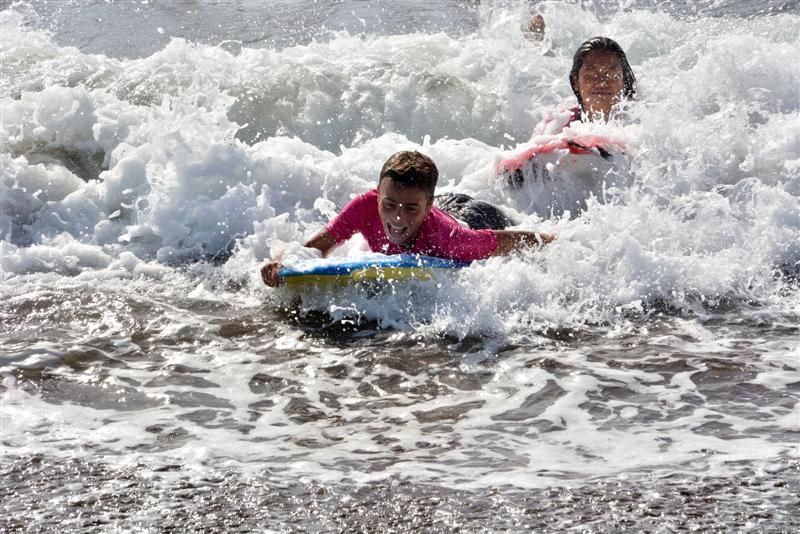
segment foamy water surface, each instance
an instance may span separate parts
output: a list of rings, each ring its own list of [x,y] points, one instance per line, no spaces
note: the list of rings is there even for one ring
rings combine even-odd
[[[518,2],[316,3],[312,10],[290,1],[269,8],[260,2],[108,4],[103,2],[4,4],[0,17],[2,40],[0,189],[2,494],[0,527],[9,530],[215,528],[334,531],[338,530],[717,529],[789,531],[798,527],[800,391],[800,70],[796,69],[800,12],[786,2],[671,4],[657,11],[647,4],[539,2],[549,28],[543,43],[525,40],[518,29],[529,6]],[[257,270],[268,257],[319,230],[351,197],[375,186],[378,171],[389,154],[418,149],[438,163],[441,191],[463,192],[502,206],[524,228],[557,233],[558,241],[540,251],[478,263],[432,280],[298,291],[263,287]],[[536,123],[559,103],[574,103],[567,77],[573,52],[584,39],[602,33],[621,42],[640,83],[624,121],[574,126],[578,135],[615,137],[627,146],[621,180],[581,198],[580,186],[565,193],[574,210],[549,214],[496,176],[497,162],[527,142]],[[356,256],[366,245],[355,239],[335,253]],[[91,21],[118,30],[119,39],[97,29]]]

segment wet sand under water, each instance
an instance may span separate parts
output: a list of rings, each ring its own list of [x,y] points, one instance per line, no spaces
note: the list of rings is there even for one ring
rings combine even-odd
[[[302,313],[291,307],[276,311],[252,310],[232,320],[230,307],[194,303],[191,309],[213,327],[205,333],[181,331],[165,336],[163,324],[140,322],[131,314],[128,344],[87,340],[85,331],[48,347],[62,366],[19,366],[14,372],[17,387],[57,411],[74,405],[105,413],[109,424],[128,418],[138,433],[103,441],[90,426],[82,437],[63,439],[57,425],[33,425],[26,436],[3,437],[0,530],[33,532],[50,530],[87,531],[110,528],[311,531],[510,531],[582,529],[601,531],[701,530],[792,531],[798,525],[795,510],[800,502],[800,460],[790,452],[800,430],[778,422],[796,411],[800,380],[778,390],[756,383],[770,352],[791,346],[799,331],[790,325],[735,324],[737,340],[729,340],[724,354],[692,354],[700,346],[698,338],[683,346],[668,334],[677,331],[677,317],[665,316],[639,324],[648,334],[609,339],[606,326],[540,331],[537,343],[510,341],[499,347],[482,338],[430,340],[418,334],[379,328],[371,321],[333,321],[323,312]],[[595,437],[619,431],[622,436],[662,432],[663,459],[652,458],[637,466],[610,465],[629,454],[623,439],[606,458],[591,450],[591,434],[585,443],[563,442],[574,451],[575,469],[564,468],[564,459],[537,460],[571,424],[548,413],[575,392],[565,389],[574,375],[593,376],[599,382],[561,416],[581,412],[590,420]],[[733,442],[749,438],[784,451],[777,456],[725,460],[726,452],[712,448],[693,451],[688,460],[670,451],[682,440]],[[241,343],[252,352],[253,361],[234,360],[220,368],[200,355],[199,345],[220,348],[227,342]],[[205,459],[201,470],[185,456],[220,432],[230,440],[231,456]],[[27,322],[17,314],[5,347],[14,347],[14,337],[38,327],[44,339],[66,335],[35,324],[34,303],[17,301],[15,305],[30,308]],[[679,403],[665,405],[658,388],[685,375],[692,378]],[[514,374],[526,370],[545,374],[545,384],[498,382],[509,364]],[[317,459],[328,480],[296,474],[288,465]],[[730,323],[721,316],[705,320],[704,327],[720,340]],[[197,350],[195,366],[175,364],[169,352]],[[495,387],[506,388],[515,400],[511,408],[486,396]],[[248,395],[241,398],[223,387],[224,373],[233,375]],[[242,443],[264,448],[261,457],[237,456]],[[299,340],[296,348],[281,348],[264,341],[288,337]],[[59,453],[18,453],[37,441],[42,450],[53,444]],[[510,483],[469,483],[473,473]],[[62,292],[61,310],[75,309]],[[147,392],[155,390],[169,397],[167,404]],[[48,318],[60,306],[40,307]],[[125,387],[111,387],[113,377],[124,379]],[[637,380],[610,379],[618,371]],[[397,409],[411,413],[409,420],[398,416]],[[349,436],[362,444],[347,448]]]
[[[2,464],[5,496],[0,507],[0,528],[4,531],[40,532],[54,529],[85,531],[110,528],[174,530],[257,530],[333,532],[350,531],[416,531],[439,532],[470,531],[561,531],[567,529],[586,529],[594,531],[730,531],[791,532],[796,528],[800,470],[797,461],[779,473],[763,475],[745,472],[734,479],[679,475],[672,477],[623,477],[566,483],[545,489],[524,490],[502,487],[473,491],[395,480],[359,486],[344,483],[329,485],[294,483],[267,472],[257,479],[243,479],[233,472],[199,480],[182,475],[180,466],[165,468],[166,474],[140,465],[122,471],[102,463],[7,457]]]

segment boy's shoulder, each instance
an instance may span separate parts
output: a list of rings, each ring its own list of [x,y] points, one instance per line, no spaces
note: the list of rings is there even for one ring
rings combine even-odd
[[[373,205],[377,206],[378,190],[374,189],[353,196],[347,201],[342,211],[351,211],[355,209],[361,210],[366,209]]]
[[[378,189],[372,189],[362,193],[356,195],[351,198],[350,202],[359,202],[359,203],[367,201],[376,201],[378,197]]]

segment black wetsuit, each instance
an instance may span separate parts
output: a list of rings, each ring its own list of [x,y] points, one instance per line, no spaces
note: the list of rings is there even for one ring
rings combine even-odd
[[[466,223],[470,229],[476,230],[483,229],[501,230],[514,224],[514,221],[505,214],[498,208],[486,202],[474,199],[466,194],[452,193],[447,193],[435,196],[435,205],[455,218]]]

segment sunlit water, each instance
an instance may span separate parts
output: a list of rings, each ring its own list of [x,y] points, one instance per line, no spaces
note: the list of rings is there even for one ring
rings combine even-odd
[[[518,2],[150,2],[4,2],[0,12],[2,136],[0,430],[2,441],[0,530],[270,529],[275,530],[709,530],[794,531],[798,526],[800,408],[800,68],[800,13],[793,2],[651,2],[539,3],[549,28],[542,44],[525,40],[518,31],[529,4]],[[434,280],[298,292],[264,288],[257,270],[270,253],[319,229],[352,196],[374,186],[378,169],[389,154],[415,148],[432,156],[441,171],[440,187],[500,204],[524,227],[553,231],[560,239],[539,253],[490,260]],[[639,79],[639,95],[623,124],[581,125],[583,134],[615,136],[627,145],[626,185],[580,201],[585,211],[554,216],[532,210],[494,174],[498,160],[527,139],[544,113],[573,99],[566,76],[577,44],[600,33],[621,42]],[[356,254],[364,245],[355,241],[336,253]]]

